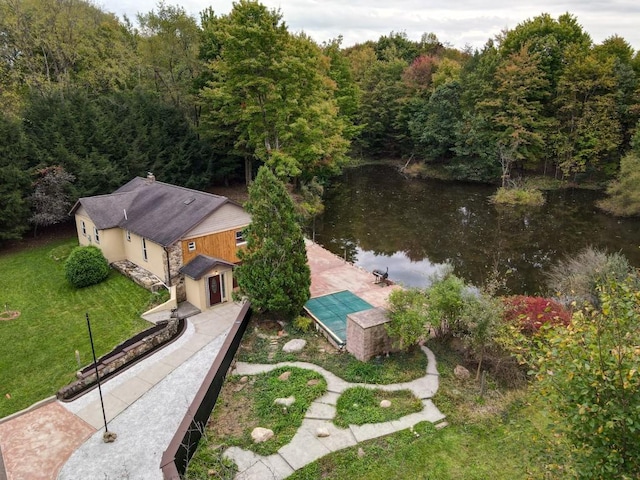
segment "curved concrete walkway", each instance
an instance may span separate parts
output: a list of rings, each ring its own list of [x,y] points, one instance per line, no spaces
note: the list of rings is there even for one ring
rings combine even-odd
[[[97,431],[74,452],[62,468],[57,478],[61,480],[99,479],[106,480],[126,479],[145,480],[162,480],[162,473],[159,467],[162,454],[167,447],[190,405],[206,374],[209,370],[241,308],[240,304],[228,303],[202,313],[188,319],[188,329],[180,339],[105,384],[103,388],[109,431],[115,432],[118,437],[114,443],[107,444],[102,441],[104,429],[97,391],[93,391],[73,402],[64,404],[65,408],[95,427]]]
[[[410,382],[386,385],[350,383],[314,364],[303,362],[285,362],[274,364],[250,364],[239,362],[234,373],[241,375],[253,375],[269,371],[282,366],[300,367],[312,370],[324,376],[327,382],[327,393],[313,402],[308,410],[302,423],[291,442],[279,449],[277,453],[269,456],[262,456],[238,447],[230,447],[224,454],[238,465],[239,473],[235,479],[250,480],[283,479],[304,466],[330,453],[355,445],[360,442],[410,428],[421,421],[438,422],[446,418],[430,400],[438,390],[439,378],[434,354],[427,347],[421,346],[422,350],[429,357],[425,376]],[[332,422],[336,414],[336,404],[340,394],[349,388],[358,386],[388,391],[409,390],[422,401],[423,410],[392,421],[373,424],[353,425],[346,429],[337,428]],[[331,434],[327,437],[316,437],[316,431],[321,427],[327,429]]]
[[[114,443],[106,444],[102,441],[104,426],[97,388],[74,401],[66,403],[54,400],[37,406],[27,413],[19,414],[0,422],[0,445],[8,480],[85,480],[89,479],[112,480],[128,479],[143,480],[161,480],[160,460],[225,339],[241,308],[240,304],[228,303],[189,318],[187,322],[187,329],[179,339],[105,382],[102,387],[109,430],[119,435]],[[0,470],[0,480],[4,480],[4,476]]]

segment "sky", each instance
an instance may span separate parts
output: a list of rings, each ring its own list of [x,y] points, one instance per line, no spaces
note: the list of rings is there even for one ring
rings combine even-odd
[[[540,0],[536,1],[506,0],[277,0],[262,0],[261,3],[270,8],[280,9],[284,20],[292,32],[304,31],[319,43],[343,36],[343,47],[378,38],[391,32],[405,32],[411,40],[419,40],[423,33],[433,32],[442,43],[460,49],[468,46],[478,48],[505,29],[512,29],[520,23],[543,13],[548,13],[555,18],[566,12],[573,14],[596,44],[615,34],[624,38],[635,50],[640,50],[640,0]],[[121,17],[124,13],[133,21],[137,13],[147,13],[157,6],[157,0],[97,0],[95,4]],[[210,6],[217,15],[227,14],[232,8],[232,0],[166,0],[166,5],[181,5],[189,15],[199,18],[199,12]]]

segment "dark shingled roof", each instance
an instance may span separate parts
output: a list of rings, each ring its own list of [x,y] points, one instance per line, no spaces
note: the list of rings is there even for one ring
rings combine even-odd
[[[201,254],[198,255],[186,265],[180,268],[180,272],[195,280],[199,280],[201,278],[208,272],[217,266],[228,266],[233,267],[233,264],[220,259]]]
[[[73,214],[82,205],[98,229],[120,227],[164,246],[171,245],[229,200],[224,197],[137,177],[109,195],[80,198],[69,214]]]

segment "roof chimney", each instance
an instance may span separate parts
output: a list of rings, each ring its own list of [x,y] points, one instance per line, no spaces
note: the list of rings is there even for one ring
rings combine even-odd
[[[147,183],[151,183],[155,182],[156,179],[154,174],[152,172],[148,172],[147,175]]]

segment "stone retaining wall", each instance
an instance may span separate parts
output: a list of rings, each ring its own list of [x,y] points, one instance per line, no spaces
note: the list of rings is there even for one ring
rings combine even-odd
[[[157,324],[165,327],[144,337],[140,340],[128,345],[126,342],[116,347],[113,351],[102,357],[98,361],[98,370],[101,380],[109,376],[117,371],[134,362],[152,350],[170,341],[179,334],[179,319],[173,319],[161,322]],[[77,373],[78,380],[60,389],[56,394],[57,398],[63,401],[68,401],[94,386],[97,382],[95,369],[92,364]]]

